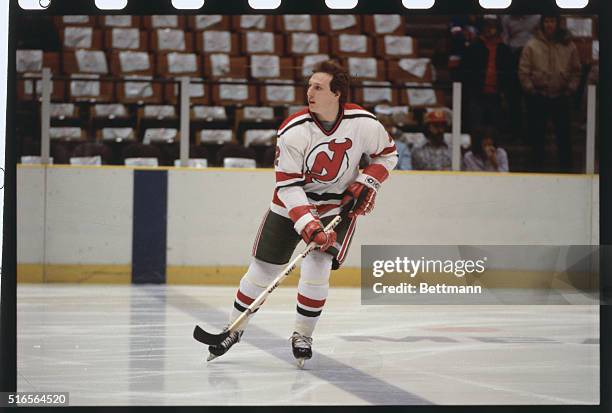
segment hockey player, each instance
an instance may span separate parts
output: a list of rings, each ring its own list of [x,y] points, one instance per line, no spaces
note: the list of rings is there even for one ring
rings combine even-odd
[[[397,153],[394,143],[376,117],[359,106],[346,102],[349,90],[349,76],[347,71],[334,61],[325,61],[316,66],[309,80],[307,93],[308,108],[289,116],[278,129],[275,165],[276,185],[271,204],[263,219],[255,240],[250,266],[240,282],[230,317],[230,323],[238,317],[282,270],[289,260],[301,238],[307,243],[315,242],[319,247],[303,259],[297,295],[297,311],[294,332],[290,339],[294,356],[300,366],[312,356],[312,335],[328,295],[330,271],[339,268],[346,256],[355,228],[356,216],[372,212],[377,191],[397,162]],[[240,341],[244,330],[231,333],[221,344],[209,347],[209,361],[227,352],[231,346]],[[335,230],[324,232],[324,226],[339,213],[343,219]],[[370,164],[360,173],[359,162],[363,153],[370,157]]]

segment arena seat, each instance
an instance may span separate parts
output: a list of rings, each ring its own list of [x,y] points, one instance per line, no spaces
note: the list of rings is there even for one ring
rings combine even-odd
[[[381,59],[377,59],[373,57],[348,57],[344,62],[353,80],[357,81],[364,80],[373,80],[382,81],[387,80],[385,77],[385,61]]]
[[[193,32],[188,31],[188,32],[178,29],[164,28],[158,28],[150,31],[150,45],[151,49],[159,53],[162,52],[182,52],[189,53],[194,51],[193,43]]]
[[[55,52],[45,52],[42,50],[29,50],[21,49],[16,51],[16,68],[18,75],[29,79],[17,79],[17,101],[23,101],[35,99],[39,99],[42,94],[42,82],[36,79],[42,79],[42,68],[49,68],[53,76],[60,75],[61,59],[60,54]],[[65,81],[54,79],[52,83],[51,100],[61,102],[65,100]]]
[[[137,166],[152,167],[158,167],[159,165],[159,161],[157,158],[151,157],[138,157],[134,158],[132,157],[130,158],[125,158],[124,162],[126,166],[134,166],[139,167]]]
[[[252,30],[240,34],[241,53],[245,55],[266,54],[271,54],[280,55],[284,54],[284,39],[282,35],[269,32]]]
[[[231,17],[232,25],[232,29],[237,32],[242,32],[251,30],[272,31],[274,30],[274,16],[268,15],[236,15]]]
[[[344,57],[369,57],[374,56],[374,41],[372,37],[362,34],[349,34],[343,33],[341,34],[331,36],[331,53],[337,56]]]
[[[42,164],[42,160],[41,156],[37,156],[25,155],[20,157],[20,163],[22,164]],[[54,160],[51,156],[49,159],[49,164],[53,164]]]
[[[101,143],[93,142],[85,142],[76,146],[72,152],[72,157],[80,157],[82,158],[99,156],[101,164],[110,164],[112,160],[112,152],[110,148],[106,145]]]
[[[255,159],[245,158],[227,157],[223,159],[223,168],[256,168],[256,163]]]
[[[319,20],[318,27],[320,32],[326,34],[339,34],[343,33],[348,34],[359,34],[363,33],[362,16],[349,14],[343,15],[335,14],[337,15],[325,15],[317,16]]]
[[[244,145],[248,147],[249,146],[269,146],[275,144],[277,133],[277,129],[247,129],[244,134]]]
[[[76,157],[74,156],[70,157],[69,161],[70,165],[87,166],[101,166],[102,164],[101,156],[97,155],[96,156]]]
[[[433,82],[433,69],[430,58],[403,58],[401,59],[389,59],[387,62],[387,80],[393,81],[398,83],[405,82]]]
[[[303,33],[304,32],[318,32],[318,20],[316,16],[305,14],[301,15],[289,15],[275,16],[275,30],[282,33],[297,32]]]
[[[235,141],[233,141],[222,146],[218,151],[216,155],[216,164],[225,166],[224,158],[244,158],[251,159],[255,164],[256,155],[255,151],[251,148],[246,147],[243,145]]]
[[[96,131],[96,140],[99,142],[112,142],[135,141],[137,136],[137,135],[134,129],[130,127],[104,127]]]
[[[157,166],[161,158],[160,150],[156,147],[151,145],[147,145],[139,142],[136,142],[124,148],[122,154],[122,158],[127,166],[127,159],[132,158],[154,158],[157,162]]]
[[[255,85],[251,84],[246,84],[247,79],[243,78],[221,78],[218,80],[222,83],[212,85],[211,104],[220,106],[229,105],[257,105],[257,89]]]
[[[93,27],[97,24],[95,16],[79,15],[67,15],[63,16],[55,16],[53,19],[54,24],[57,28],[61,30],[65,26],[80,26]]]
[[[137,109],[136,122],[136,129],[140,131],[145,131],[151,129],[162,128],[178,130],[180,126],[179,119],[176,106],[171,105],[145,105],[144,107],[140,107]]]
[[[77,120],[80,115],[80,108],[73,103],[51,103],[50,108],[50,116],[52,120]]]
[[[183,76],[196,77],[202,77],[201,65],[201,61],[196,53],[170,52],[160,52],[156,54],[156,69],[157,75],[167,78]]]
[[[180,29],[185,30],[186,26],[186,16],[178,15],[154,15],[150,16],[142,16],[142,27],[148,30],[152,30],[160,28],[169,28]]]
[[[90,106],[88,123],[89,121],[89,126],[97,137],[99,129],[107,128],[130,127],[134,127],[134,118],[128,109],[126,105],[118,103],[111,103],[107,104],[97,104]]]
[[[139,28],[141,25],[141,16],[125,15],[107,15],[105,16],[98,16],[97,23],[99,27],[104,28]]]
[[[247,57],[237,57],[221,53],[215,53],[213,54],[206,54],[203,56],[204,76],[209,79],[230,78],[245,78],[249,75],[248,66],[248,61]]]
[[[285,52],[287,56],[301,56],[315,54],[328,54],[330,51],[330,42],[328,36],[315,33],[292,32],[285,35],[285,42],[286,48]]]
[[[392,88],[391,82],[383,81],[362,81],[359,85],[354,87],[354,95],[355,101],[361,102],[365,105],[372,105],[381,103],[385,103],[391,105],[397,105],[399,101],[399,93],[397,89]],[[386,87],[370,87],[372,86],[388,86]]]
[[[188,16],[187,19],[188,28],[193,31],[212,30],[221,30],[226,31],[231,29],[231,17],[227,15],[198,15],[196,16]]]
[[[97,50],[102,49],[102,34],[101,30],[87,26],[64,26],[59,33],[62,46],[64,50],[89,49]]]
[[[204,158],[189,158],[187,167],[192,168],[207,168],[208,166],[208,159]],[[181,166],[180,161],[181,163],[180,159],[176,159],[174,162],[174,166],[176,167],[180,167]]]
[[[196,50],[204,59],[211,56],[208,54],[219,53],[228,54],[232,56],[240,56],[239,39],[238,34],[230,32],[229,30],[204,30],[195,32],[195,38]],[[206,70],[206,65],[204,65],[204,69]]]
[[[330,56],[327,54],[317,54],[313,55],[298,56],[294,58],[295,62],[296,71],[295,75],[296,80],[304,80],[309,77],[312,73],[312,68],[318,63],[330,59]]]
[[[406,36],[384,35],[386,36],[377,36],[375,40],[376,55],[380,58],[391,59],[396,59],[402,57],[418,57],[418,42],[414,37]]]
[[[150,128],[144,130],[142,142],[145,144],[158,143],[173,143],[179,140],[180,136],[178,129],[174,128]]]
[[[200,145],[190,145],[189,150],[189,162],[198,166],[189,166],[192,167],[208,167],[209,152],[204,146]],[[169,165],[180,166],[176,163],[178,162],[180,163],[180,144],[177,142],[173,143],[175,144],[167,145],[165,149],[165,154],[163,150],[162,152],[163,157],[164,156],[168,158],[163,160],[168,162]],[[203,165],[202,160],[206,161],[206,165]]]
[[[111,54],[111,73],[116,76],[124,79],[126,81],[116,82],[116,90],[118,99],[123,102],[144,104],[145,103],[161,103],[163,100],[162,87],[161,83],[151,81],[155,72],[152,54],[142,51],[115,50]]]
[[[206,105],[210,104],[211,98],[210,85],[202,81],[204,79],[199,77],[197,78],[191,78],[189,87],[190,99],[190,104],[202,105]],[[165,88],[165,101],[168,103],[175,104],[179,103],[180,97],[180,78],[174,78],[175,82],[166,83]]]
[[[406,22],[404,16],[393,14],[377,14],[373,15],[367,15],[363,16],[363,28],[365,33],[370,33],[374,35],[396,35],[400,36],[405,34],[406,30]]]
[[[139,30],[137,27],[114,27],[104,30],[104,36],[103,34],[104,44],[104,48],[110,52],[120,50],[147,51],[149,47],[147,32]]]
[[[409,83],[411,82],[405,84],[405,88],[400,91],[400,104],[416,108],[443,106],[445,105],[445,96],[443,91],[439,89],[427,88],[427,86],[433,86],[429,83]],[[426,88],[412,88],[409,86],[423,86]]]
[[[266,83],[274,83],[272,84],[258,85],[259,93],[259,98],[262,105],[271,106],[278,106],[282,105],[286,106],[291,105],[305,104],[306,100],[306,94],[305,87],[301,86],[294,86],[294,81],[290,80],[283,81],[281,80],[267,80]],[[279,84],[280,83],[287,83],[287,85]]]

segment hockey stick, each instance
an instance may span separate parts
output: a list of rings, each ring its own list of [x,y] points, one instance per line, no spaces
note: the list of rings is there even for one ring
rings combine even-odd
[[[223,331],[218,334],[212,334],[204,330],[198,325],[196,325],[193,334],[194,339],[202,343],[209,345],[218,345],[233,332],[239,329],[242,323],[259,307],[272,291],[274,291],[280,284],[295,268],[300,261],[316,248],[317,244],[311,241],[302,253],[295,257],[285,268],[268,286],[246,309],[242,314]],[[340,216],[336,216],[324,229],[326,231],[332,230],[338,225],[341,220]]]

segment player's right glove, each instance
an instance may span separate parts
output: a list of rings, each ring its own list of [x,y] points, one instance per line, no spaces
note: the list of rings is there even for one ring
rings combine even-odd
[[[380,186],[380,183],[374,178],[365,174],[361,174],[355,182],[348,186],[347,193],[342,200],[342,204],[348,204],[351,200],[351,198],[354,199],[354,204],[348,216],[351,218],[356,215],[364,215],[370,213],[374,207],[377,190]]]
[[[344,196],[343,204],[350,202],[351,198],[354,199],[354,203],[353,207],[349,213],[349,217],[351,218],[356,215],[364,215],[369,213],[373,210],[375,201],[376,190],[363,184],[360,182],[353,182],[347,189],[348,194]]]
[[[301,235],[307,245],[311,242],[316,243],[319,247],[321,251],[326,251],[329,247],[333,246],[336,241],[337,235],[335,231],[331,230],[326,232],[320,220],[316,219],[309,222],[302,230]]]

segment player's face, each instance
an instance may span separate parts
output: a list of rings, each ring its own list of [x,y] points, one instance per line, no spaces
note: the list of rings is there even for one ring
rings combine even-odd
[[[337,107],[339,100],[340,94],[332,92],[330,88],[330,83],[333,76],[327,73],[317,72],[312,75],[309,81],[307,93],[308,105],[311,112],[316,113],[325,113]]]

